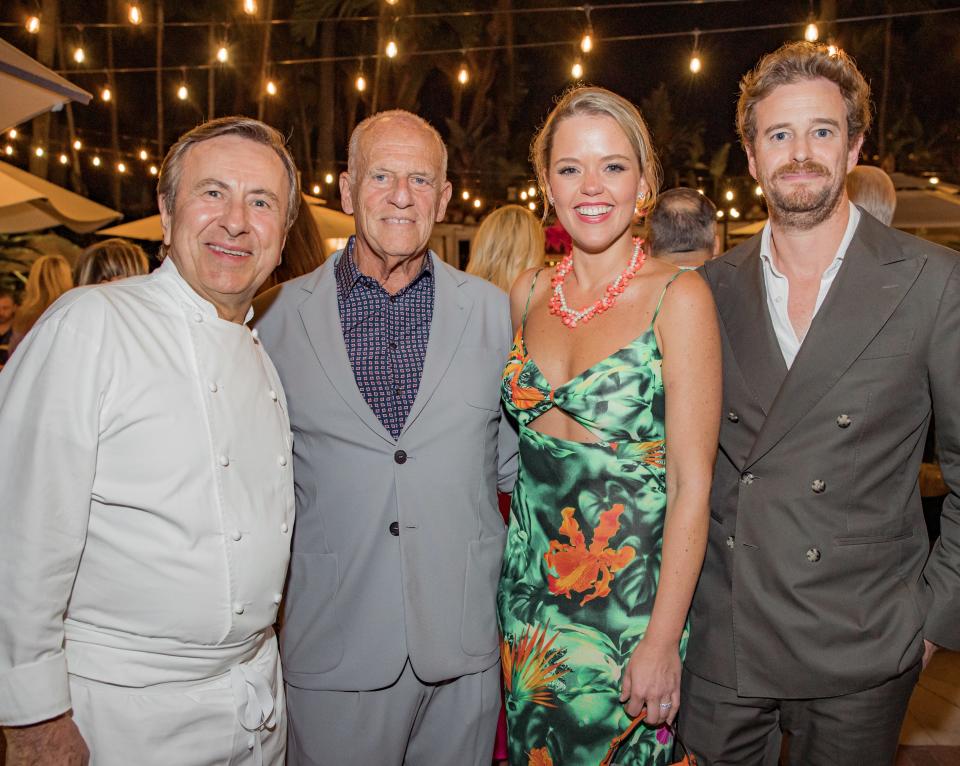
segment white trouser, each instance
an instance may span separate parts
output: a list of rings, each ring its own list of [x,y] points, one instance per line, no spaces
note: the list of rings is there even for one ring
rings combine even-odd
[[[99,682],[72,675],[70,681],[74,718],[91,752],[91,766],[283,766],[286,738],[286,711],[276,638],[271,635],[249,661],[233,665],[227,672],[208,679],[155,684],[143,687],[129,687]]]

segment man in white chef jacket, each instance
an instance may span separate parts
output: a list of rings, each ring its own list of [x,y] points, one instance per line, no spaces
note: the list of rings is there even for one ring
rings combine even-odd
[[[279,132],[251,118],[222,118],[189,131],[170,150],[161,169],[158,191],[166,258],[149,276],[69,292],[45,313],[0,375],[0,594],[0,725],[7,727],[8,765],[93,763],[97,766],[185,766],[205,764],[283,764],[286,734],[285,712],[274,624],[287,567],[294,512],[289,421],[280,381],[249,322],[253,294],[277,264],[300,198],[295,166]]]

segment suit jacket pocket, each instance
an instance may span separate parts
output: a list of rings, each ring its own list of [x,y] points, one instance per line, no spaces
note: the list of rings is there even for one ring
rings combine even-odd
[[[466,655],[481,656],[494,652],[498,646],[498,631],[496,615],[496,593],[506,538],[506,531],[499,534],[478,540],[469,542],[465,582],[463,614],[461,626],[461,646]]]
[[[903,329],[885,333],[881,332],[864,350],[859,358],[866,359],[884,358],[905,355],[910,352],[914,335],[914,329]]]
[[[291,557],[290,578],[285,602],[284,623],[281,632],[281,645],[282,659],[285,669],[293,673],[323,673],[339,665],[343,655],[343,642],[336,614],[336,596],[340,585],[337,554],[311,554],[294,552]]]
[[[458,366],[457,386],[461,393],[465,402],[474,407],[494,411],[500,409],[500,392],[502,376],[506,363],[507,355],[495,349],[484,346],[463,346],[459,351],[455,362]]]

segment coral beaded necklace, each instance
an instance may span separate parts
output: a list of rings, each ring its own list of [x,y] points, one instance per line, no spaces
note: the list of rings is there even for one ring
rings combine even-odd
[[[573,263],[573,252],[567,254],[556,267],[556,272],[551,281],[553,292],[549,302],[549,314],[559,316],[566,327],[573,329],[581,322],[585,323],[595,316],[611,308],[628,283],[642,266],[647,255],[641,251],[641,239],[633,238],[634,247],[633,254],[627,267],[611,284],[606,287],[604,296],[591,305],[581,310],[569,309],[564,292],[564,283]]]

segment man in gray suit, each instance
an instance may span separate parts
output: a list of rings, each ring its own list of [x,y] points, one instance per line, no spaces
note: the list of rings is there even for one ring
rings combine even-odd
[[[869,86],[846,54],[808,43],[793,43],[768,56],[741,82],[738,127],[752,173],[766,196],[771,220],[762,233],[703,267],[720,314],[724,343],[724,416],[711,500],[711,527],[705,564],[691,609],[691,634],[682,689],[681,734],[706,766],[776,764],[783,730],[790,734],[789,763],[807,766],[893,764],[901,722],[920,669],[938,645],[960,649],[960,260],[954,252],[888,228],[849,203],[844,180],[857,159],[870,119]],[[948,495],[943,512],[943,534],[929,558],[917,477],[931,412],[936,414]]]
[[[506,535],[495,493],[512,490],[516,469],[516,433],[500,415],[500,380],[512,337],[507,296],[492,285],[451,268],[427,248],[433,225],[442,219],[452,191],[446,176],[447,153],[439,134],[424,121],[411,113],[391,110],[360,122],[351,138],[347,171],[339,178],[343,209],[355,217],[357,237],[315,272],[282,285],[264,296],[258,329],[286,388],[293,433],[297,517],[281,644],[289,708],[289,764],[313,764],[490,764],[500,702],[499,654],[494,598]]]

